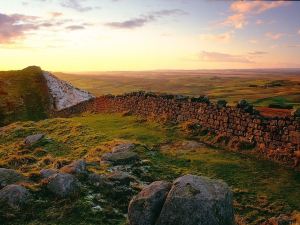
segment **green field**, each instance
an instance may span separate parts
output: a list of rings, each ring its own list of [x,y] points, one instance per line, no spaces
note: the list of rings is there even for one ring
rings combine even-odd
[[[192,96],[205,95],[209,96],[213,100],[224,99],[234,106],[240,99],[245,99],[251,102],[256,106],[268,106],[273,103],[279,103],[293,106],[296,108],[300,106],[300,71],[278,70],[274,71],[268,70],[227,70],[213,71],[209,70],[207,71],[170,71],[136,72],[104,72],[92,74],[70,74],[56,73],[57,76],[72,83],[76,86],[89,91],[97,96],[105,94],[122,94],[128,92],[141,90],[148,91],[188,95]]]
[[[109,191],[103,194],[103,190],[95,189],[85,186],[80,195],[71,199],[58,200],[45,191],[37,178],[38,171],[43,168],[51,168],[59,161],[70,161],[75,159],[84,158],[89,162],[97,162],[103,153],[108,152],[115,143],[122,142],[133,142],[138,144],[136,151],[142,159],[148,161],[147,170],[134,169],[133,175],[147,183],[156,180],[162,179],[171,181],[177,177],[186,174],[204,175],[213,178],[222,179],[228,183],[234,192],[234,200],[235,214],[249,224],[256,224],[270,217],[300,209],[300,174],[290,169],[286,169],[275,163],[236,153],[228,152],[203,145],[198,146],[197,148],[181,147],[187,137],[180,131],[179,127],[163,125],[153,122],[145,121],[133,116],[124,117],[119,114],[98,114],[65,119],[49,119],[37,122],[18,122],[0,129],[0,167],[16,169],[30,177],[32,182],[29,186],[37,197],[30,207],[20,213],[10,211],[10,224],[101,224],[105,225],[124,224],[129,199],[114,199]],[[29,151],[25,151],[22,146],[23,139],[28,135],[40,132],[46,134],[46,139],[33,147]],[[107,173],[105,165],[90,166],[89,170],[98,173]],[[92,208],[94,204],[100,204],[104,211],[95,213]],[[92,196],[102,195],[99,201]]]

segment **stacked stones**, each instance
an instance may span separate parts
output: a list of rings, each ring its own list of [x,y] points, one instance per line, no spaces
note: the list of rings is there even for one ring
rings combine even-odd
[[[286,162],[292,166],[295,153],[300,150],[300,120],[295,115],[283,118],[266,118],[258,114],[250,112],[241,106],[233,107],[226,106],[220,107],[217,105],[210,103],[206,97],[190,98],[184,96],[176,95],[159,94],[142,92],[135,92],[127,94],[115,96],[110,95],[99,97],[87,103],[83,103],[63,111],[60,115],[68,116],[70,114],[87,111],[96,112],[121,112],[130,111],[132,114],[147,118],[153,118],[157,120],[178,123],[193,120],[198,122],[201,127],[215,134],[223,136],[235,143],[248,143],[252,146],[256,146],[257,151],[275,160]]]

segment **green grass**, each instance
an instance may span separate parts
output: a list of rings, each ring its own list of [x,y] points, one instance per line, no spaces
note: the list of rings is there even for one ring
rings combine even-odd
[[[145,144],[151,146],[170,140],[175,139],[176,133],[172,127],[165,128],[156,123],[142,121],[133,116],[123,117],[119,114],[109,115],[111,114],[101,114],[82,117],[76,117],[68,119],[48,119],[37,122],[18,122],[5,127],[0,130],[0,149],[2,162],[8,160],[16,155],[16,151],[22,151],[22,144],[25,137],[32,134],[39,133],[44,133],[48,139],[43,142],[41,147],[46,151],[40,160],[46,156],[54,158],[59,157],[71,160],[85,156],[89,151],[109,142],[116,140],[125,140],[137,143]],[[16,168],[27,171],[32,167],[25,164],[16,166]]]
[[[171,181],[184,174],[195,174],[223,180],[228,183],[234,192],[235,209],[236,213],[244,218],[250,224],[256,224],[263,219],[300,209],[300,174],[290,169],[285,168],[275,163],[258,159],[254,157],[212,148],[203,145],[197,149],[183,149],[174,143],[183,141],[184,136],[177,127],[164,126],[151,121],[147,122],[133,116],[124,117],[119,114],[99,114],[63,119],[49,119],[37,122],[18,122],[0,129],[0,166],[19,170],[31,177],[41,169],[51,167],[58,161],[64,160],[69,161],[80,158],[85,158],[89,161],[97,161],[104,152],[108,152],[115,143],[127,141],[141,144],[137,151],[142,159],[150,160],[150,170],[144,174],[143,179],[149,182],[156,180],[163,179]],[[93,203],[88,196],[101,192],[101,190],[93,190],[86,186],[81,195],[69,200],[57,200],[45,193],[43,189],[36,192],[37,199],[29,210],[34,211],[34,215],[24,212],[10,224],[96,224],[103,225],[122,224],[126,220],[122,214],[126,212],[126,208],[129,200],[112,199],[111,195],[104,195],[103,199],[107,202],[101,204],[105,211],[96,214],[91,210]],[[26,152],[22,146],[23,139],[28,135],[41,132],[45,133],[47,138]],[[91,170],[101,172],[101,168],[91,168]],[[45,164],[45,159],[49,159],[51,164]],[[122,213],[114,213],[114,209],[118,209]],[[157,146],[164,143],[161,149]],[[21,162],[16,165],[11,163]]]
[[[49,96],[47,87],[44,79],[43,78],[41,69],[37,67],[29,67],[25,69],[18,71],[14,71],[0,72],[0,126],[3,124],[7,124],[14,121],[37,120],[43,119],[47,117],[49,106]]]
[[[253,102],[254,105],[261,106],[268,106],[272,104],[283,105],[292,105],[296,107],[300,107],[300,94],[292,94],[290,95],[285,95],[272,97],[262,98],[257,100]]]
[[[212,149],[208,147],[203,147],[195,151],[181,150],[177,148],[173,150],[171,146],[170,151],[165,151],[164,154],[158,152],[155,156],[152,155],[153,167],[153,173],[160,179],[164,179],[173,180],[174,178],[183,174],[194,174],[206,176],[217,179],[221,179],[228,183],[234,192],[235,208],[235,213],[242,216],[246,220],[248,224],[257,224],[262,220],[285,213],[289,213],[295,210],[300,210],[300,174],[292,170],[283,168],[281,166],[269,161],[259,160],[253,157],[224,151],[217,149]],[[168,171],[168,173],[161,173],[161,171]]]

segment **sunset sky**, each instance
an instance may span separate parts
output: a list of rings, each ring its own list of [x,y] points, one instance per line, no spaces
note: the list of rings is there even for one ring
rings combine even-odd
[[[300,2],[276,1],[242,1],[244,2],[197,0],[9,0],[0,0],[0,70],[20,69],[29,65],[40,65],[44,70],[69,72],[78,71],[135,70],[173,69],[279,68],[300,68]]]

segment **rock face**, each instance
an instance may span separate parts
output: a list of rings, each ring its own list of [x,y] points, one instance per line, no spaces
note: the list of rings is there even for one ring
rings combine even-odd
[[[234,220],[232,194],[228,186],[224,182],[209,179],[205,177],[201,177],[192,175],[186,175],[175,180],[171,188],[167,184],[163,185],[162,183],[154,183],[147,187],[132,200],[129,206],[128,214],[130,225],[213,225],[235,225]],[[161,196],[160,198],[155,197],[156,195]],[[167,195],[167,197],[161,197]]]
[[[31,135],[26,137],[24,141],[24,144],[30,146],[36,143],[44,137],[44,134],[34,134],[36,135]]]
[[[8,185],[23,181],[27,180],[26,179],[23,175],[14,170],[10,169],[2,168],[0,168],[0,188],[4,187]]]
[[[15,209],[19,209],[20,208],[30,201],[31,194],[30,193],[27,189],[21,186],[17,185],[9,185],[0,190],[0,203],[8,206]]]
[[[49,178],[49,182],[47,186],[48,190],[50,191],[57,196],[62,198],[67,197],[68,197],[75,194],[79,189],[80,185],[78,181],[74,176],[70,174],[58,173],[59,174],[55,174],[50,177]]]
[[[72,163],[61,168],[60,171],[64,173],[77,174],[77,175],[80,174],[84,174],[86,171],[86,162],[83,160],[79,160],[72,162]]]
[[[48,72],[44,72],[43,74],[47,82],[48,87],[53,100],[53,106],[55,110],[64,110],[62,109],[68,108],[77,104],[81,102],[89,100],[93,98],[94,98],[94,96],[87,92],[74,87],[70,84],[67,82],[61,80],[56,77]]]
[[[156,181],[151,184],[145,188],[136,196],[132,199],[129,205],[128,212],[128,217],[131,225],[154,225],[158,217],[163,205],[168,193],[171,188],[171,183],[163,181]]]

